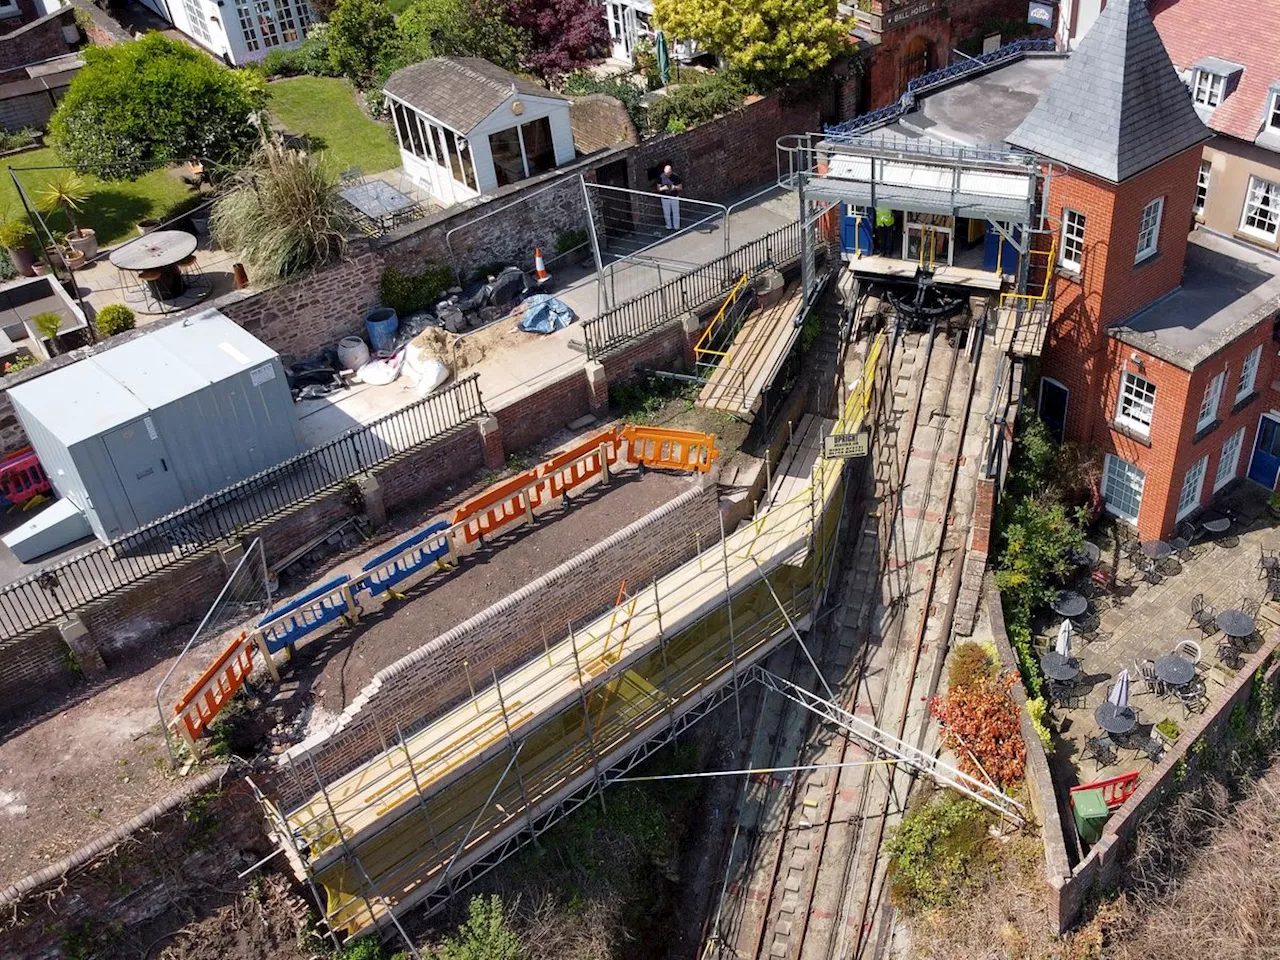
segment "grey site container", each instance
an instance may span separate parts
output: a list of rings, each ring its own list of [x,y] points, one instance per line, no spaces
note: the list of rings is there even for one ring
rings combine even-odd
[[[10,389],[9,394],[16,413],[58,494],[77,505],[100,540],[112,540],[299,453],[296,416],[279,355],[216,310],[209,310]]]

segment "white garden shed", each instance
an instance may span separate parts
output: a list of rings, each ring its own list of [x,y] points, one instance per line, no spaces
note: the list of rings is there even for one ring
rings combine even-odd
[[[568,100],[532,82],[479,58],[437,57],[397,70],[387,81],[383,89],[393,120],[405,173],[445,206],[461,202],[528,178],[572,161],[575,157]]]

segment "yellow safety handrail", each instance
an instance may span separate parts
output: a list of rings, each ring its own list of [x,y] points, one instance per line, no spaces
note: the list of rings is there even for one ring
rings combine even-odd
[[[1046,256],[1045,277],[1039,294],[1021,293],[1005,293],[1001,295],[1000,307],[1003,308],[1011,304],[1018,304],[1028,306],[1047,300],[1051,289],[1056,259],[1056,245],[1057,239],[1055,235],[1048,250],[1029,251],[1026,257]]]
[[[727,352],[713,350],[705,346],[728,314],[729,309],[736,303],[738,297],[745,288],[749,281],[749,275],[744,271],[729,293],[721,307],[695,343],[694,352],[696,361],[702,361],[704,356],[725,357]]]

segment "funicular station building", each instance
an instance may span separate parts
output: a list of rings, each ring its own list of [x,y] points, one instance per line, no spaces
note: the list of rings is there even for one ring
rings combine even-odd
[[[1143,0],[1112,0],[1072,54],[1060,53],[1043,41],[1025,41],[915,80],[899,103],[807,137],[779,143],[788,182],[798,188],[806,221],[836,236],[849,272],[862,282],[911,287],[922,272],[939,288],[995,295],[997,343],[1017,355],[1041,357],[1038,411],[1058,440],[1079,441],[1099,455],[1105,508],[1149,540],[1165,537],[1239,477],[1274,490],[1280,465],[1280,395],[1275,388],[1276,321],[1280,308],[1280,261],[1263,246],[1196,226],[1194,214],[1203,148],[1212,135],[1193,106],[1192,94],[1172,64]]]

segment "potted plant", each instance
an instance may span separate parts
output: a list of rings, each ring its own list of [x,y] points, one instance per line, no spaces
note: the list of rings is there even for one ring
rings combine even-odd
[[[1182,732],[1179,726],[1172,718],[1165,718],[1156,725],[1156,730],[1170,743],[1176,742]]]
[[[97,311],[94,323],[98,333],[105,338],[134,328],[136,324],[135,312],[124,304],[107,304]]]
[[[29,322],[39,333],[48,340],[50,356],[55,356],[60,352],[57,339],[63,318],[57,313],[50,311],[36,314],[30,318]]]
[[[136,227],[138,234],[142,236],[155,230],[160,225],[160,220],[153,218],[147,218],[137,222]]]
[[[95,256],[98,249],[95,231],[87,227],[82,227],[77,223],[75,215],[90,195],[88,184],[83,178],[73,173],[65,173],[48,183],[37,196],[37,204],[46,211],[63,210],[71,229],[67,235],[67,242],[71,249],[82,255],[82,259]]]
[[[23,276],[35,276],[34,266],[35,256],[31,249],[31,243],[34,239],[34,233],[26,220],[14,219],[0,224],[0,245],[6,248],[16,271]]]

